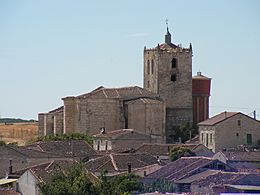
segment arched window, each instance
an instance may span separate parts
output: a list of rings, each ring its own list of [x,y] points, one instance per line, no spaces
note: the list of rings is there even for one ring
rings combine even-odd
[[[151,65],[151,74],[155,73],[154,72],[154,60],[152,58]]]
[[[172,68],[177,68],[177,59],[175,58],[173,58],[171,62],[172,66]]]
[[[147,74],[150,74],[150,62],[151,61],[147,60]]]

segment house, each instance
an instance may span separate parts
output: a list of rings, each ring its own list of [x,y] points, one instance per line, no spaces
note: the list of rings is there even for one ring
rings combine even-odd
[[[244,151],[238,150],[234,150],[229,149],[229,150],[220,151],[216,153],[213,157],[239,170],[244,171],[249,171],[256,172],[258,168],[259,172],[260,172],[260,151],[256,150],[257,151],[252,151],[246,150],[248,151],[242,150]]]
[[[72,158],[76,158],[80,160],[87,157],[89,158],[92,156],[97,154],[97,152],[92,148],[90,144],[83,140],[59,140],[57,141],[42,141],[31,144],[24,147],[25,148],[42,152],[52,153],[53,154],[62,155],[63,157]]]
[[[51,181],[53,174],[57,173],[61,171],[65,172],[70,169],[73,165],[77,164],[77,162],[73,160],[54,160],[56,161],[51,161],[34,166],[28,168],[24,170],[20,170],[21,175],[19,179],[17,181],[18,186],[18,190],[21,194],[32,195],[38,195],[40,194],[40,190],[38,186],[38,183]],[[96,178],[93,174],[89,173],[88,174],[92,177],[90,178]]]
[[[13,173],[18,170],[23,169],[27,167],[35,165],[52,160],[58,159],[62,159],[67,158],[62,154],[54,154],[49,152],[37,151],[38,150],[29,149],[25,147],[14,146],[8,145],[4,145],[6,146],[0,146],[0,178],[6,177],[9,178],[16,178],[16,177]]]
[[[132,151],[135,153],[148,153],[160,159],[161,160],[169,160],[170,151],[175,148],[180,147],[187,148],[194,152],[196,156],[199,156],[212,157],[214,153],[208,149],[208,148],[201,144],[168,144],[150,143],[143,143],[142,145],[134,149],[136,150]]]
[[[132,150],[135,148],[143,144],[143,143],[147,143],[156,142],[157,140],[150,135],[148,134],[131,129],[123,129],[112,131],[106,132],[104,128],[100,133],[93,136],[94,141],[93,142],[93,148],[98,151],[104,151],[123,152]]]
[[[135,154],[115,153],[111,153],[94,159],[92,159],[85,163],[87,170],[93,173],[98,176],[103,172],[107,172],[106,175],[109,176],[113,176],[129,172],[135,172],[139,174],[137,175],[147,175],[152,172],[159,169],[163,165],[165,165],[158,162],[158,159],[148,154]],[[140,172],[142,169],[142,173]]]
[[[205,157],[181,157],[181,158],[166,165],[144,178],[144,183],[151,183],[153,182],[161,179],[165,179],[175,184],[178,180],[184,179],[192,176],[199,173],[203,172],[207,170],[215,170],[232,171],[236,171],[233,168],[216,159]]]
[[[180,179],[177,183],[182,184],[186,182],[186,186],[190,186],[190,191],[196,193],[194,192],[198,192],[206,194],[218,194],[226,192],[225,188],[226,188],[227,185],[237,185],[258,186],[260,187],[260,175],[241,172],[235,172],[215,171],[211,171],[209,170],[205,172],[204,176],[202,176],[198,174],[193,177],[194,178],[189,178],[188,177],[186,181]]]
[[[210,149],[214,152],[218,152],[225,148],[231,148],[236,147],[239,145],[245,145],[251,147],[256,147],[257,143],[260,139],[260,122],[254,118],[252,118],[242,113],[238,112],[223,112],[202,122],[198,123],[200,139],[200,143],[204,145]]]

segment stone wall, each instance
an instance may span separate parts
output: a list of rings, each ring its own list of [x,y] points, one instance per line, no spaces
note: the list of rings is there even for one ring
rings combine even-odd
[[[54,121],[54,132],[55,136],[57,134],[63,134],[63,112],[57,112],[59,113],[55,113],[54,116],[53,123]]]
[[[143,132],[149,135],[151,135],[155,137],[160,137],[161,143],[165,143],[165,104],[162,102],[157,100],[143,99],[139,99],[135,101],[131,101],[126,103],[128,112],[127,111],[127,116],[128,128],[134,129],[138,131]]]
[[[73,98],[65,98],[64,101],[64,133],[73,132],[92,134],[96,134],[99,133],[101,127],[105,127],[107,132],[108,131],[124,128],[123,105],[122,101],[118,99],[111,99],[105,98],[95,99]]]
[[[260,122],[243,114],[239,113],[213,126],[199,126],[200,138],[200,143],[204,144],[204,145],[213,150],[213,152],[221,151],[224,148],[233,148],[238,146],[239,145],[247,145],[247,134],[251,134],[252,136],[252,144],[248,146],[256,146],[257,142],[260,138]],[[203,135],[203,140],[202,137],[202,133]],[[212,138],[212,143],[211,140],[211,136]]]

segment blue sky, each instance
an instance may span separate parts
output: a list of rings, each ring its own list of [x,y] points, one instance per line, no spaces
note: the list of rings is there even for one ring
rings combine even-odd
[[[165,19],[168,19],[173,42],[177,44],[181,43],[185,47],[192,43],[194,52],[193,61],[193,74],[200,70],[205,75],[212,78],[212,89],[210,103],[210,116],[222,111],[240,111],[248,115],[256,109],[260,119],[260,92],[259,88],[260,80],[260,55],[259,51],[260,41],[260,0],[221,0],[215,1],[201,0],[193,1],[157,0],[105,1],[84,1],[48,0],[42,1],[26,0],[0,0],[0,109],[1,117],[12,117],[30,119],[37,119],[38,112],[46,112],[63,104],[61,98],[66,96],[83,94],[100,86],[111,87],[130,86],[135,85],[142,86],[143,76],[143,46],[152,47],[164,41],[164,35],[166,31]]]

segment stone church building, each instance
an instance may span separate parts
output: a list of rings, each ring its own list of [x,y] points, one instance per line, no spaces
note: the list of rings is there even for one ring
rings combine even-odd
[[[39,125],[39,135],[71,133],[73,132],[93,134],[99,133],[101,128],[107,131],[111,131],[119,129],[133,129],[145,133],[158,140],[158,142],[163,143],[173,141],[169,138],[174,135],[174,129],[183,124],[188,123],[192,124],[193,121],[199,122],[208,118],[208,104],[210,92],[210,79],[200,74],[195,77],[196,81],[196,90],[193,90],[192,67],[192,47],[190,43],[189,48],[184,48],[180,45],[176,45],[171,42],[171,35],[167,26],[167,32],[165,36],[165,43],[159,44],[153,48],[144,48],[144,72],[144,77],[143,88],[137,86],[117,88],[110,88],[100,87],[88,93],[77,96],[62,98],[63,102],[63,106],[47,113],[41,113],[38,115]],[[206,91],[202,89],[202,93],[197,89],[206,84],[208,86]],[[205,102],[201,105],[199,99],[201,96]],[[196,120],[192,117],[196,112]],[[192,110],[194,106],[197,110]],[[194,95],[193,91],[197,92]]]

